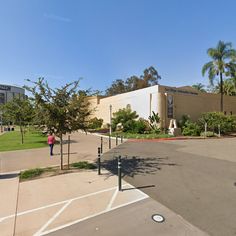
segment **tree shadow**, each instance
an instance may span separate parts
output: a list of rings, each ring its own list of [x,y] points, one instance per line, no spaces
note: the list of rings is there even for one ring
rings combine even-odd
[[[148,175],[152,174],[153,175],[155,174],[163,168],[163,166],[177,166],[177,164],[175,163],[169,162],[168,157],[160,158],[162,157],[144,157],[132,156],[130,157],[126,156],[121,159],[121,163],[122,177],[128,176],[133,178],[136,175]],[[102,167],[106,169],[112,173],[113,175],[117,175],[118,173],[118,167],[117,169],[118,164],[118,160],[117,156],[112,158],[107,158],[102,161]]]

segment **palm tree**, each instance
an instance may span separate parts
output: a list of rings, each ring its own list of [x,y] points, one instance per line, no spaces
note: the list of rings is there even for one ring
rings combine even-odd
[[[192,89],[193,88],[201,92],[206,93],[205,86],[205,85],[201,83],[197,83],[197,84],[192,85]]]
[[[228,42],[219,41],[216,47],[217,48],[208,48],[207,53],[212,59],[213,60],[209,62],[204,65],[202,69],[202,75],[204,76],[207,71],[208,73],[209,81],[212,86],[214,84],[214,80],[218,75],[220,80],[220,82],[219,80],[220,86],[221,101],[220,104],[220,111],[223,112],[223,75],[227,76],[230,72],[230,71],[236,67],[235,61],[236,57],[236,51],[232,47],[232,43]]]

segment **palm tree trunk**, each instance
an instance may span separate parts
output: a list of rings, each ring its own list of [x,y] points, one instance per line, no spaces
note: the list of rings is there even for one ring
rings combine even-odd
[[[220,111],[223,112],[223,82],[222,73],[220,73],[220,90],[221,98],[220,107]]]

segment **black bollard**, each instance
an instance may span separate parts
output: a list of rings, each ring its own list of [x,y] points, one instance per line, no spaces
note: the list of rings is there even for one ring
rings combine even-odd
[[[116,134],[116,147],[118,144],[118,136]]]
[[[121,143],[123,143],[123,136],[121,136]]]
[[[119,156],[118,159],[118,190],[121,191],[122,191],[122,183],[121,180],[122,182],[121,177],[121,156]]]
[[[98,175],[101,175],[101,150],[99,146],[98,149]]]
[[[103,137],[101,137],[101,146],[100,149],[102,155],[103,152]]]

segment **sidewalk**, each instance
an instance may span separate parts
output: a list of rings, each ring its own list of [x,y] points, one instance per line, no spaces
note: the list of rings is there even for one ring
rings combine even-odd
[[[96,171],[86,171],[78,173],[68,174],[34,180],[20,183],[15,230],[16,235],[45,235],[49,233],[55,232],[56,234],[66,227],[91,219],[96,219],[95,216],[99,217],[109,212],[111,212],[122,219],[123,214],[117,213],[119,209],[132,208],[136,213],[139,219],[138,215],[146,216],[142,220],[149,224],[141,226],[147,228],[150,223],[159,230],[165,232],[165,235],[207,235],[205,234],[165,207],[151,199],[144,193],[123,181],[123,189],[128,189],[119,193],[117,189],[117,177],[103,170],[101,176],[98,176]],[[5,236],[12,235],[15,216],[15,206],[16,199],[9,200],[6,196],[16,196],[15,189],[6,188],[5,198],[2,200],[1,209],[0,228],[1,236]],[[152,212],[149,205],[156,208],[156,212],[160,213],[166,217],[166,221],[161,224],[155,223],[154,225],[151,218]],[[128,229],[127,235],[131,235],[132,223]],[[150,212],[148,213],[146,204],[148,204]],[[5,187],[1,184],[1,192]],[[139,229],[139,224],[134,226]],[[11,180],[17,181],[16,178]],[[146,198],[148,202],[144,202]]]
[[[0,173],[13,172],[33,168],[60,165],[60,148],[59,144],[54,146],[54,155],[51,159],[49,153],[49,148],[45,148],[22,150],[6,152],[0,152],[0,158],[1,166]],[[97,159],[97,153],[101,143],[101,137],[82,133],[78,133],[71,134],[70,160],[70,162],[82,161],[86,160],[93,161]],[[67,162],[68,151],[66,141],[63,146],[64,158],[64,164],[68,163]],[[103,137],[103,153],[109,150],[108,142],[108,138]],[[115,140],[111,140],[112,147],[115,147]]]

